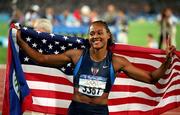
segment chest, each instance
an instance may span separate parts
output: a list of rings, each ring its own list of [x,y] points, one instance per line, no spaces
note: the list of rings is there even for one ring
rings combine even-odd
[[[82,63],[81,68],[79,72],[79,74],[84,74],[94,76],[101,76],[107,78],[109,75],[109,71],[110,63],[106,60],[104,60],[100,62],[94,62],[90,60],[86,60]]]

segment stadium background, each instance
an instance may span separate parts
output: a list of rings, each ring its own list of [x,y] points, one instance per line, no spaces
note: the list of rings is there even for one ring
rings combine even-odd
[[[76,10],[77,9],[81,9],[84,5],[88,5],[91,10],[95,10],[97,11],[99,15],[101,15],[105,13],[107,9],[106,8],[108,4],[114,4],[116,8],[117,9],[125,11],[126,14],[128,18],[128,44],[132,45],[136,45],[146,47],[147,45],[147,34],[150,33],[154,36],[155,39],[158,43],[159,37],[159,29],[160,29],[156,19],[157,16],[163,8],[168,7],[170,7],[177,18],[178,19],[177,28],[176,41],[177,46],[177,50],[180,50],[180,0],[30,0],[0,0],[0,65],[0,111],[2,108],[2,103],[5,72],[6,57],[7,51],[7,41],[9,24],[12,20],[12,16],[13,10],[15,7],[20,9],[23,15],[35,4],[39,6],[39,14],[41,17],[44,13],[47,7],[51,7],[53,8],[56,15],[61,15],[65,9],[69,9],[70,13]],[[179,109],[175,109],[165,113],[162,115],[176,115],[180,114],[180,107]],[[60,26],[58,25],[54,26],[54,32],[58,34],[66,33],[66,30],[61,31],[60,27],[65,27],[61,25]],[[81,27],[78,32],[82,32],[84,38],[84,32]],[[71,27],[71,32],[76,31],[75,29]],[[87,25],[85,27],[85,32],[86,32],[88,28],[86,27]],[[149,8],[148,10],[146,6],[150,7]],[[73,33],[77,35],[77,33],[75,32]]]

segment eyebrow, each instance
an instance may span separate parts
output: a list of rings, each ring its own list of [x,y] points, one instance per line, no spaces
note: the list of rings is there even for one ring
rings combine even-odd
[[[102,29],[98,29],[100,30],[93,30],[91,31],[90,29],[90,32],[95,31],[99,31],[97,32],[102,31],[104,30]]]

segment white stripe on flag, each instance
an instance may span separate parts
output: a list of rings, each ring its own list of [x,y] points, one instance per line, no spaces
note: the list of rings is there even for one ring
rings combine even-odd
[[[69,78],[67,79],[73,80],[73,78],[71,75],[70,77],[66,75],[59,70],[54,68],[43,67],[39,66],[26,65],[24,66],[23,64],[23,70],[28,73],[28,72],[31,73],[37,73],[47,75],[57,76],[60,77],[58,76],[65,78]],[[158,93],[162,93],[166,90],[167,90],[168,87],[162,88],[164,89],[159,89],[155,86],[153,84],[149,84],[137,81],[132,79],[122,78],[117,77],[115,80],[115,85],[130,85],[144,88],[145,87],[149,88],[150,89],[155,93],[160,94]],[[178,76],[174,77],[170,82],[172,82],[176,80],[179,80],[180,78],[179,74]],[[159,82],[163,84],[167,83],[170,78],[166,79],[168,80],[162,80]],[[172,73],[174,72],[178,72],[178,71],[174,69]],[[31,86],[32,88],[32,85]]]
[[[35,97],[33,95],[33,104],[43,106],[55,107],[64,108],[68,108],[71,101],[72,100],[65,100],[59,99],[49,98]]]
[[[135,63],[143,64],[152,66],[153,67],[158,68],[161,64],[162,62],[155,60],[143,58],[135,57],[125,56],[127,55],[114,54],[116,55],[124,57],[130,61],[130,62]]]
[[[156,108],[161,108],[166,105],[172,103],[176,102],[180,102],[180,96],[171,96],[167,98],[161,100],[159,104],[156,106],[149,106],[145,104],[134,103],[128,104],[115,105],[109,106],[109,111],[112,112],[125,111],[129,110],[128,111],[136,110],[135,111],[139,110],[141,111],[145,111],[152,110]]]
[[[32,89],[46,90],[53,91],[63,92],[70,93],[72,94],[73,92],[73,87],[71,86],[59,84],[52,83],[46,82],[32,81],[27,81],[29,88]]]
[[[160,108],[168,104],[175,102],[180,102],[180,95],[175,95],[177,96],[170,96],[167,98],[162,99],[158,105],[156,106],[159,108]],[[180,88],[180,87],[179,86],[179,88]]]
[[[67,79],[72,82],[73,82],[73,76],[67,75],[60,71],[59,69],[47,67],[44,67],[36,65],[28,65],[22,64],[23,71],[26,73],[35,73],[44,75],[48,75],[53,76],[62,77]]]
[[[170,80],[171,78],[172,80],[170,81],[172,82],[178,80],[180,80],[180,75],[179,70],[173,69],[172,70],[172,71],[170,75],[169,74],[170,77],[166,78],[168,79],[160,79],[158,82],[163,85],[163,84],[167,84]],[[172,79],[171,77],[172,77],[173,73],[174,75],[175,73],[179,73],[179,75],[178,75]]]
[[[162,98],[160,97],[152,97],[142,92],[123,92],[111,91],[109,95],[109,99],[125,98],[136,97],[142,98],[155,101],[159,102],[156,100],[160,100]]]
[[[136,97],[152,100],[154,101],[161,100],[159,99],[163,97],[157,97],[159,96],[153,97],[152,97],[143,92],[138,91],[140,92],[132,92],[134,93],[130,92],[121,92],[111,91],[109,97],[109,99],[122,98]],[[176,90],[179,90],[180,86],[180,84],[176,84],[178,85],[174,85],[169,88],[167,88],[166,93]],[[158,94],[161,92],[158,91],[154,93]],[[163,94],[165,92],[164,90]]]
[[[159,89],[154,85],[153,84],[149,84],[138,81],[132,79],[122,78],[116,78],[115,83],[115,85],[124,85],[135,86],[143,88],[147,88],[153,91],[154,93],[159,94],[164,93],[167,89],[168,88],[170,87],[166,86],[165,88]],[[171,86],[171,88],[178,89],[175,87],[180,87],[180,84],[176,85]],[[180,77],[179,75],[179,77],[177,76],[173,79],[178,79],[179,81]],[[172,81],[171,80],[169,84],[171,84]]]
[[[112,112],[125,111],[129,110],[127,111],[137,110],[135,111],[139,110],[143,111],[147,111],[152,109],[152,106],[150,106],[143,104],[133,103],[135,104],[123,104],[119,105],[107,106],[109,107],[109,111]]]

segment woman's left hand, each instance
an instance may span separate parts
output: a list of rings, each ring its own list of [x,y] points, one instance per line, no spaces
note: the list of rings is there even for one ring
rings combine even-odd
[[[172,45],[171,44],[171,39],[169,37],[166,41],[166,58],[169,59],[167,58],[172,58],[174,54],[174,52],[176,49],[176,47]]]

